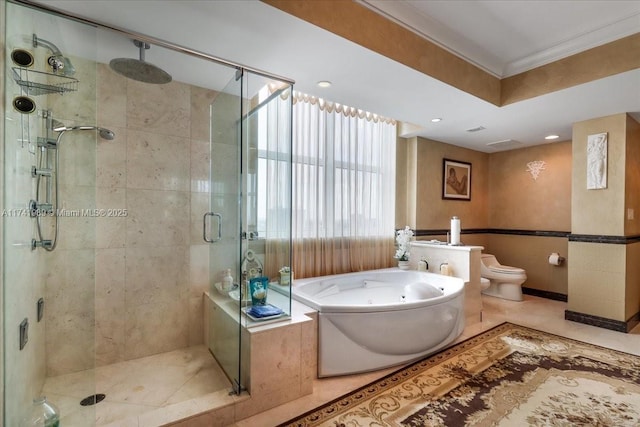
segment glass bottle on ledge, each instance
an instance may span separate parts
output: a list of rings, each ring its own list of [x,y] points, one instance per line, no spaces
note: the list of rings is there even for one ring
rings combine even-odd
[[[59,417],[60,418],[58,409],[55,405],[47,401],[46,397],[42,396],[34,399],[27,425],[29,427],[60,427]]]

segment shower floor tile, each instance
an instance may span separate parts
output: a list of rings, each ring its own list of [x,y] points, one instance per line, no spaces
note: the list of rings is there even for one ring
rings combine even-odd
[[[59,407],[61,414],[61,424],[71,427],[81,427],[108,424],[173,404],[183,402],[218,391],[231,389],[231,385],[224,373],[204,345],[187,348],[133,360],[100,367],[90,370],[49,378],[45,382],[42,393]],[[96,405],[84,407],[79,404],[81,399],[96,393],[106,394],[106,399]]]

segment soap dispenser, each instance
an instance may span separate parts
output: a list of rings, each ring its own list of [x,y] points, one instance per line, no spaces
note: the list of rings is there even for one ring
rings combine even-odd
[[[223,278],[222,279],[222,286],[223,290],[228,291],[232,290],[233,286],[233,278],[231,274],[231,269],[227,269]]]

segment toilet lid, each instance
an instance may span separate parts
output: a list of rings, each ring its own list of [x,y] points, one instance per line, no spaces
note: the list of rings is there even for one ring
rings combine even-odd
[[[521,273],[524,271],[523,269],[509,266],[499,265],[501,266],[491,266],[488,268],[492,271],[500,273],[511,274],[516,274]]]

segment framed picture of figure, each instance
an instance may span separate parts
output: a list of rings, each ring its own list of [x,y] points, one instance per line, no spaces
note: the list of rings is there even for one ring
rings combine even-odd
[[[448,159],[444,158],[443,161],[443,189],[442,198],[445,199],[471,201],[471,163]]]

